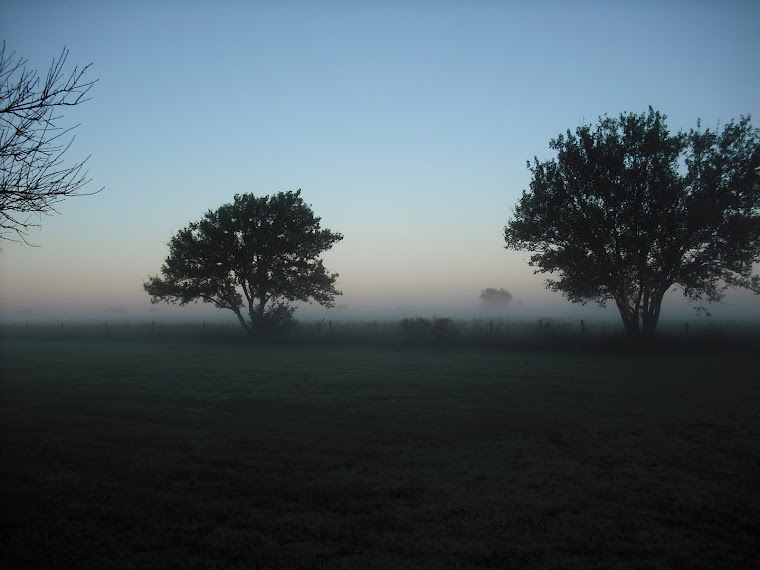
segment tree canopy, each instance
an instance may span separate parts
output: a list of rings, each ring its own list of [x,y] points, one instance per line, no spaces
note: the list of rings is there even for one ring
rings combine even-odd
[[[760,277],[753,275],[753,264],[760,262],[760,131],[752,127],[748,116],[727,124],[720,130],[702,129],[698,120],[696,129],[671,135],[666,125],[666,116],[650,108],[647,114],[622,113],[618,118],[602,117],[596,126],[585,125],[551,140],[550,147],[559,153],[556,159],[527,163],[532,175],[529,191],[524,191],[504,231],[507,249],[531,250],[530,265],[536,267],[536,273],[550,273],[546,288],[563,293],[572,302],[615,302],[628,334],[655,333],[664,294],[675,286],[701,311],[706,303],[720,301],[728,287],[747,288],[760,294]]]
[[[481,303],[485,306],[493,308],[503,307],[513,299],[512,293],[503,288],[487,288],[481,291],[480,296]]]
[[[62,109],[86,103],[88,93],[96,81],[85,81],[84,76],[90,65],[80,68],[75,67],[68,75],[63,73],[69,51],[65,47],[60,56],[54,60],[43,83],[35,70],[26,70],[26,60],[15,57],[15,53],[7,54],[4,42],[0,54],[0,239],[26,242],[29,228],[40,225],[33,222],[34,217],[55,212],[55,204],[67,197],[86,195],[80,191],[89,181],[83,167],[87,159],[65,166],[62,158],[73,142],[73,136],[67,137],[76,127],[63,128],[59,126]]]
[[[318,256],[343,238],[341,234],[320,227],[320,220],[302,199],[299,190],[257,198],[252,194],[235,195],[233,202],[206,213],[202,220],[190,224],[176,233],[169,243],[169,253],[161,270],[161,276],[151,276],[143,285],[153,303],[164,302],[183,305],[200,300],[234,312],[243,328],[252,333],[282,328],[292,323],[295,308],[289,305],[293,301],[315,302],[332,308],[335,296],[342,294],[334,287],[338,274],[329,274]]]

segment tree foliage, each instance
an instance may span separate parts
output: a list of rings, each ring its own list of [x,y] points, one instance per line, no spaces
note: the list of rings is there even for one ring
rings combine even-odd
[[[68,197],[92,194],[80,192],[89,181],[88,173],[82,170],[87,159],[65,166],[62,158],[72,143],[75,136],[68,137],[77,125],[67,128],[58,126],[63,108],[76,106],[88,100],[87,95],[96,81],[85,81],[84,76],[90,65],[80,69],[76,67],[68,75],[63,72],[69,52],[65,47],[60,56],[54,60],[44,80],[39,77],[37,71],[26,69],[26,60],[15,57],[15,53],[7,54],[4,42],[0,55],[0,239],[26,242],[29,228],[40,225],[32,222],[36,216],[55,212],[55,204]]]
[[[506,248],[532,250],[530,262],[537,272],[553,274],[546,282],[548,289],[560,292],[573,302],[615,302],[628,334],[655,333],[664,294],[675,286],[700,310],[704,303],[720,301],[728,287],[747,288],[760,294],[760,277],[753,275],[753,264],[760,260],[760,131],[752,127],[748,116],[716,130],[698,128],[675,134],[668,132],[665,116],[651,109],[642,115],[623,113],[617,118],[603,117],[595,127],[585,125],[552,140],[549,146],[558,152],[557,159],[527,163],[532,175],[529,191],[524,191],[504,232]]]
[[[512,301],[513,297],[510,292],[503,288],[487,288],[481,291],[480,296],[481,303],[485,306],[494,308],[503,306]]]
[[[334,287],[338,274],[329,274],[319,256],[342,239],[342,235],[320,227],[320,220],[302,199],[299,190],[257,198],[252,194],[235,195],[233,202],[207,212],[201,221],[192,223],[178,232],[169,243],[169,255],[161,269],[161,276],[151,276],[143,285],[153,303],[164,302],[183,305],[200,300],[234,312],[242,326],[248,332],[270,331],[283,328],[293,323],[294,307],[290,306],[291,301],[315,302],[332,308],[335,296],[342,294]]]

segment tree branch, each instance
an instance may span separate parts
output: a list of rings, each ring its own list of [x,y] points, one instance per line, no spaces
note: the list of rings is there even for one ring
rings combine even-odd
[[[36,71],[26,70],[24,58],[15,59],[15,52],[7,56],[4,42],[0,55],[0,215],[0,239],[27,243],[28,230],[41,224],[31,222],[32,215],[23,219],[16,214],[47,215],[57,213],[54,204],[68,197],[91,195],[100,192],[102,188],[92,192],[81,192],[82,188],[91,181],[83,168],[90,156],[68,167],[63,166],[63,157],[73,144],[75,136],[65,140],[79,125],[63,128],[56,126],[62,115],[55,112],[59,109],[76,106],[89,100],[86,96],[97,80],[85,81],[84,76],[91,64],[81,69],[75,67],[67,78],[63,72],[69,52],[65,46],[58,58],[54,59],[42,85]],[[15,234],[16,238],[8,237],[8,233]]]

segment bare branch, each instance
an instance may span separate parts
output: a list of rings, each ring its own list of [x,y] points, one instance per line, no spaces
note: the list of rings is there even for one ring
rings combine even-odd
[[[27,70],[25,58],[16,58],[15,52],[7,54],[4,42],[0,54],[0,240],[28,243],[26,239],[30,228],[39,227],[40,223],[34,223],[34,216],[57,214],[54,205],[68,197],[92,195],[102,191],[82,192],[83,187],[91,181],[84,166],[90,156],[70,166],[64,166],[64,156],[76,138],[72,133],[79,125],[66,128],[57,126],[63,108],[76,106],[89,100],[88,93],[97,80],[85,81],[84,76],[91,64],[81,68],[75,67],[68,75],[63,71],[70,51],[64,47],[60,55],[53,60],[43,84],[36,70]]]

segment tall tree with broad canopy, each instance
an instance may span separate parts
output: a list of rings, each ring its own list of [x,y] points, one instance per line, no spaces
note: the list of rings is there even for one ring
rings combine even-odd
[[[622,113],[618,118],[603,117],[595,127],[585,125],[552,140],[549,146],[558,152],[557,159],[527,163],[532,175],[529,191],[524,191],[504,232],[507,249],[531,250],[530,265],[537,268],[535,273],[552,273],[545,286],[578,303],[593,301],[604,307],[610,299],[617,305],[626,333],[652,335],[656,330],[664,294],[675,286],[702,312],[705,303],[720,301],[728,287],[747,288],[760,294],[760,277],[753,274],[753,264],[760,262],[760,131],[751,126],[749,116],[729,123],[720,130],[702,130],[698,120],[696,129],[671,135],[665,123],[666,117],[650,107],[647,114]]]
[[[343,294],[334,287],[338,274],[329,274],[318,256],[343,239],[342,235],[320,227],[320,220],[302,199],[299,190],[257,198],[252,194],[235,195],[233,202],[207,212],[201,221],[192,223],[176,233],[169,243],[169,255],[161,269],[161,276],[151,276],[143,285],[153,303],[164,302],[183,305],[200,300],[234,312],[243,328],[250,333],[265,332],[283,328],[294,323],[292,301],[316,302],[327,307],[333,307],[335,296]]]

